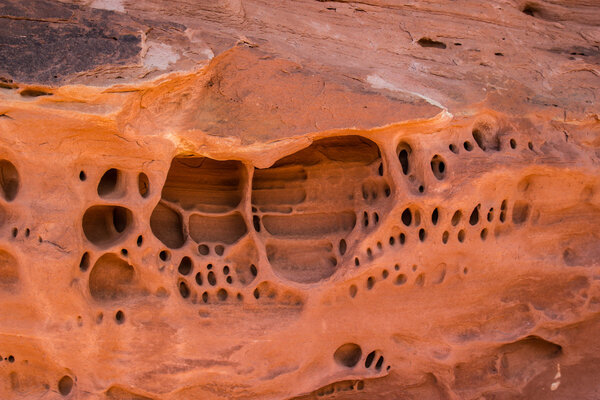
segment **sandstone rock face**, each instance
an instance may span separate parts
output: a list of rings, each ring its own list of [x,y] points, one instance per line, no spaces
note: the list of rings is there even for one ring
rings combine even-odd
[[[600,83],[600,6],[593,0],[500,1],[296,1],[226,0],[211,2],[147,0],[0,0],[0,398],[11,399],[600,399],[600,133],[598,100]]]

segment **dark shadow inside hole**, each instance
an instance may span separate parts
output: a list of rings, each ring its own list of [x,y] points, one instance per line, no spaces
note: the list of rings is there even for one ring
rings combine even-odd
[[[470,225],[476,225],[479,221],[479,213],[480,205],[477,205],[473,210],[470,216],[469,221]]]
[[[190,290],[186,282],[182,281],[179,284],[179,291],[181,296],[185,299],[189,297],[190,295]]]
[[[439,217],[439,215],[438,208],[435,208],[432,213],[431,220],[433,225],[437,225]]]
[[[82,257],[80,262],[80,266],[79,266],[81,271],[84,272],[89,268],[90,262],[90,256],[88,252],[85,252]]]
[[[365,368],[370,368],[374,360],[376,353],[375,355],[375,351],[371,351],[367,356],[365,360]]]
[[[411,208],[406,208],[403,212],[401,218],[404,225],[409,226],[411,225],[412,219],[412,213],[410,209]]]
[[[178,272],[183,275],[187,275],[191,273],[193,266],[192,261],[190,257],[184,256],[181,260],[179,265],[178,268]]]
[[[98,195],[101,197],[107,196],[113,193],[117,187],[120,179],[120,175],[121,175],[120,171],[114,168],[111,168],[105,172],[101,178],[97,188]]]
[[[431,38],[424,37],[420,39],[416,42],[422,47],[431,48],[446,49],[446,44],[442,42],[430,39]]]

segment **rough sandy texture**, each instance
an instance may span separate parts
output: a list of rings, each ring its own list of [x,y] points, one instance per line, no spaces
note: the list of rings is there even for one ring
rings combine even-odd
[[[600,7],[594,0],[502,1],[258,1],[125,0],[35,1],[0,0],[0,399],[292,399],[597,399],[600,395],[600,129],[598,100],[600,83]]]

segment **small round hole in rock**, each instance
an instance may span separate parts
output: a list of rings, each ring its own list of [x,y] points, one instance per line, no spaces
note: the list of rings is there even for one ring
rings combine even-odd
[[[80,181],[84,182],[87,178],[86,173],[84,171],[80,171],[79,176]]]
[[[141,234],[140,237],[139,235],[136,242],[138,247],[141,247],[143,243],[143,238]]]
[[[224,301],[227,300],[228,294],[226,290],[224,289],[219,289],[217,293],[217,297],[220,301]]]
[[[460,243],[464,242],[465,238],[465,232],[464,230],[460,230],[458,233],[458,239]]]
[[[454,153],[457,154],[458,154],[459,150],[457,146],[453,144],[450,144],[449,146],[449,150]]]
[[[374,360],[376,354],[374,350],[367,355],[367,356],[365,360],[365,368],[370,368]]]
[[[389,197],[391,194],[391,188],[386,184],[384,188],[384,193],[386,197]]]
[[[355,257],[354,262],[356,267],[357,265],[357,268],[360,264],[360,262],[358,258],[358,257]]]
[[[62,396],[66,396],[70,394],[72,390],[74,383],[73,379],[70,376],[66,375],[59,380],[58,384],[58,388],[59,392]]]
[[[401,245],[404,245],[406,241],[406,237],[404,233],[401,233],[399,236],[399,241]]]
[[[469,151],[469,152],[473,150],[473,146],[471,142],[469,141],[465,141],[463,145],[465,149],[465,150]]]
[[[432,159],[430,163],[431,168],[434,175],[438,180],[443,180],[445,176],[446,169],[446,165],[444,160],[443,159],[440,155],[435,155]]]
[[[395,264],[394,266],[394,270],[398,271],[400,268],[399,264]]]
[[[354,343],[346,343],[336,349],[333,356],[334,359],[337,364],[344,367],[351,368],[355,366],[359,362],[362,355],[362,351],[360,346]]]
[[[411,208],[406,208],[403,212],[401,217],[402,221],[406,226],[410,226],[412,221],[412,213],[410,209]]]
[[[424,187],[425,186],[421,185],[418,187],[418,191],[421,193],[425,192],[424,191]]]
[[[431,220],[433,225],[437,225],[439,217],[439,215],[438,208],[435,208],[432,213]]]
[[[533,151],[534,149],[533,144],[532,142],[528,142],[528,146],[529,150]]]
[[[226,282],[229,284],[232,284],[233,282],[233,280],[231,276],[227,276],[226,278]]]
[[[163,261],[168,261],[170,258],[170,252],[166,250],[164,250],[159,253],[159,258]]]
[[[149,194],[149,180],[148,176],[144,173],[143,172],[138,175],[138,188],[140,195],[144,198],[146,198]]]
[[[382,279],[387,279],[388,275],[389,277],[389,273],[388,271],[384,269],[382,272]]]
[[[510,139],[510,146],[512,149],[516,149],[517,145],[516,141],[514,139]]]
[[[369,277],[367,280],[366,286],[368,290],[370,290],[374,287],[375,281],[374,277]]]
[[[184,256],[181,260],[179,265],[178,268],[178,272],[183,275],[187,275],[191,272],[193,268],[193,264],[191,258],[186,256]]]
[[[399,274],[396,278],[394,282],[397,285],[402,285],[407,282],[407,278],[405,274]]]
[[[444,231],[442,235],[442,240],[443,244],[446,244],[448,241],[449,237],[449,233],[448,231]]]
[[[453,215],[451,222],[452,226],[457,226],[460,221],[462,217],[462,212],[459,210],[457,210]]]
[[[375,366],[376,371],[377,370],[381,370],[384,361],[384,357],[382,356],[380,356]]]
[[[115,320],[117,324],[121,324],[124,323],[125,319],[125,316],[123,312],[124,311],[118,310],[115,315]]]
[[[480,236],[482,241],[486,240],[488,232],[489,231],[485,228],[481,231]]]
[[[224,246],[222,245],[216,245],[214,250],[217,255],[222,256],[224,253]]]
[[[86,272],[89,267],[90,263],[90,256],[88,252],[85,252],[82,256],[79,267],[82,272]]]
[[[250,267],[251,274],[255,277],[256,277],[258,272],[256,267],[253,263]]]
[[[470,225],[476,225],[479,221],[479,211],[480,205],[477,205],[473,210],[470,216],[469,221]]]
[[[208,249],[210,248],[206,245],[199,245],[198,248],[199,253],[202,255],[208,255],[210,250]]]
[[[128,254],[128,250],[124,248],[122,250],[121,248],[121,253],[123,256],[127,256]]]
[[[340,255],[344,255],[347,249],[347,245],[345,240],[343,239],[341,239],[339,243],[339,251]]]
[[[223,267],[223,273],[224,275],[228,275],[230,273],[230,269],[227,265]]]
[[[210,271],[207,276],[207,279],[209,283],[211,286],[215,286],[217,282],[216,277],[216,276],[213,271]]]
[[[395,243],[395,238],[392,236],[391,235],[389,239],[389,243],[392,247]]]
[[[404,175],[407,175],[409,171],[409,152],[407,149],[403,149],[398,153],[398,157],[401,164],[402,171]]]
[[[253,291],[253,295],[257,301],[260,297],[260,292],[258,288],[257,288]]]
[[[354,298],[355,297],[357,293],[357,289],[356,285],[351,285],[349,288],[349,293],[350,297]]]
[[[12,231],[12,235],[15,239],[16,238],[18,234],[18,230],[17,228],[13,228]]]
[[[422,243],[426,238],[426,233],[425,229],[421,228],[419,231],[418,236],[419,234],[419,239]]]
[[[190,295],[190,290],[186,282],[185,281],[181,281],[179,284],[179,291],[181,296],[185,299],[189,297]]]
[[[203,292],[202,296],[202,300],[204,303],[208,303],[209,297],[207,292]]]
[[[195,276],[195,280],[197,284],[201,286],[203,284],[203,280],[202,277],[201,272],[198,272]]]

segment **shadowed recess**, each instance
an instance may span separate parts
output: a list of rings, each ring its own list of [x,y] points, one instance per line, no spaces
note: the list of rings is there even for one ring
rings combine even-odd
[[[362,355],[362,351],[360,346],[354,343],[346,343],[336,349],[333,356],[334,360],[340,365],[344,367],[351,368],[355,366],[360,360]]]
[[[14,200],[18,192],[20,184],[19,174],[15,166],[10,161],[6,160],[0,160],[0,185],[4,198],[8,201]]]
[[[85,236],[91,242],[99,246],[107,246],[116,242],[126,234],[133,221],[133,215],[130,210],[120,206],[93,206],[87,209],[82,220],[82,225]]]
[[[182,219],[179,213],[162,202],[159,202],[153,211],[150,220],[150,226],[153,233],[163,244],[172,249],[179,248],[184,244],[186,239]]]
[[[172,162],[162,192],[162,198],[173,203],[179,204],[184,210],[193,210],[210,213],[219,213],[233,210],[240,203],[243,193],[243,182],[245,178],[245,169],[240,161],[219,161],[204,157],[175,157]]]
[[[96,300],[102,302],[123,300],[139,294],[140,290],[137,281],[134,267],[124,260],[112,253],[107,253],[100,257],[93,266],[89,278],[89,288],[91,296]]]

